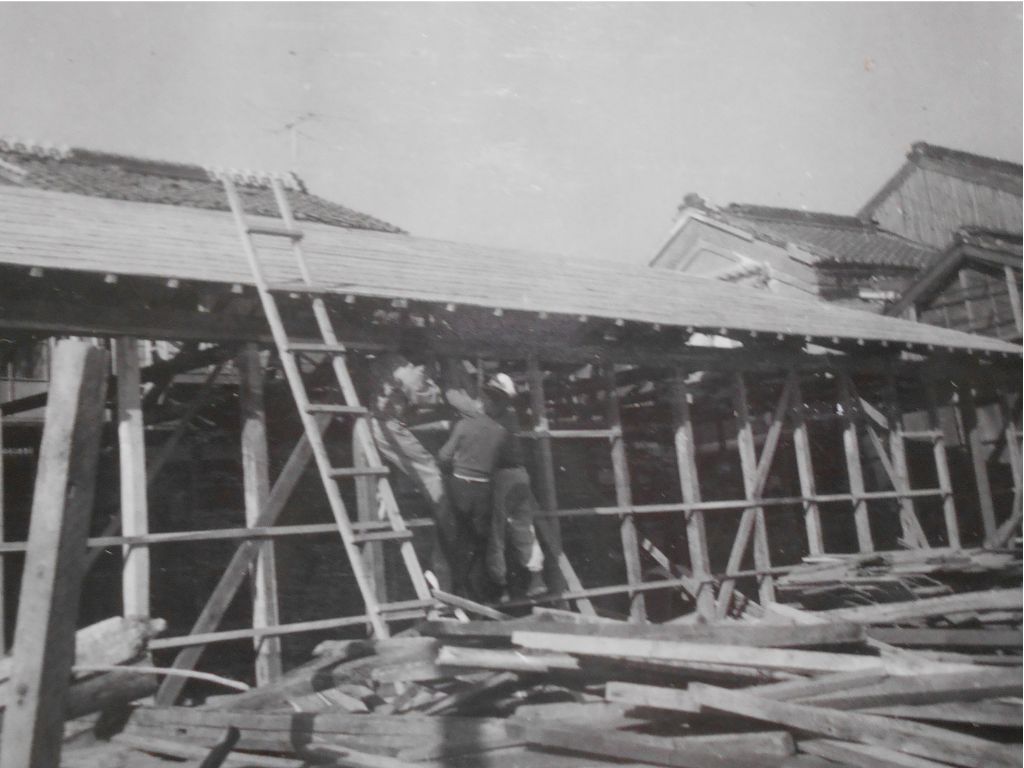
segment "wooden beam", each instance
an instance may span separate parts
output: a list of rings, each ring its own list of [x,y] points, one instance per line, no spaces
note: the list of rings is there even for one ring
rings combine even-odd
[[[676,369],[670,385],[670,399],[675,421],[674,443],[683,503],[700,503],[702,499],[696,462],[696,451],[685,370]],[[712,573],[703,510],[693,510],[686,515],[686,532],[691,572],[700,582],[694,596],[698,615],[709,621],[714,618],[714,597],[710,582],[706,581]]]
[[[1015,324],[1018,334],[1024,334],[1024,317],[1022,317],[1022,307],[1020,283],[1018,273],[1013,267],[1006,265],[1004,271],[1007,288],[1012,308]]]
[[[628,462],[622,430],[620,409],[614,365],[609,365],[603,372],[606,402],[606,419],[612,434],[611,441],[611,458],[616,497],[616,503],[620,506],[632,505],[632,494]],[[631,514],[623,514],[620,521],[620,537],[622,544],[627,583],[631,585],[641,584],[643,580],[636,522]],[[630,593],[630,619],[640,624],[646,620],[646,609],[644,593]]]
[[[786,726],[802,731],[901,751],[931,759],[977,768],[1019,768],[1021,764],[1019,748],[924,725],[875,716],[821,709],[814,707],[761,699],[753,693],[732,691],[698,683],[689,685],[688,693],[701,707]]]
[[[894,624],[909,620],[959,613],[972,613],[988,611],[1021,611],[1024,606],[1024,599],[1019,589],[991,589],[901,602],[836,609],[817,612],[815,616],[828,621],[849,621],[866,624]]]
[[[824,554],[824,541],[819,506],[813,499],[817,495],[816,480],[814,474],[812,454],[804,403],[797,371],[793,370],[791,374],[793,381],[790,412],[793,425],[793,442],[801,493],[807,500],[803,502],[805,527],[807,536],[809,555],[816,556]]]
[[[841,370],[838,374],[839,400],[842,408],[843,442],[850,493],[853,497],[853,511],[859,552],[874,552],[874,547],[871,533],[866,501],[863,496],[865,488],[856,421],[854,417],[854,403],[849,375]]]
[[[536,442],[538,471],[537,479],[541,508],[549,513],[558,509],[557,495],[551,439],[543,434],[550,431],[547,414],[542,371],[537,356],[532,354],[527,358],[527,375],[530,403],[534,421],[534,430],[541,433]],[[560,524],[557,519],[552,519],[544,528],[549,546],[556,556],[556,563],[545,566],[545,578],[553,591],[563,591],[561,587],[568,587],[569,591],[578,592],[583,591],[583,586],[563,550]],[[581,598],[575,601],[576,609],[587,615],[597,615],[589,599]],[[557,587],[550,582],[557,579]]]
[[[118,440],[119,446],[121,526],[126,536],[145,536],[149,531],[145,454],[145,439],[141,399],[140,363],[138,342],[134,337],[124,336],[115,340],[115,355],[117,379]],[[126,546],[123,550],[122,587],[124,617],[148,617],[150,613],[150,557],[148,548],[134,548]]]
[[[885,377],[886,415],[889,427],[889,451],[893,473],[893,488],[904,495],[912,490],[906,452],[902,414],[900,408],[895,378],[890,374]],[[929,543],[917,517],[912,496],[901,495],[899,499],[901,527],[904,541],[911,546],[929,548]]]
[[[7,654],[6,633],[5,566],[6,559],[0,557],[0,656]],[[4,460],[3,445],[3,415],[0,411],[0,546],[4,542],[5,536],[4,530],[5,512]],[[0,370],[3,366],[0,361]]]
[[[993,540],[997,532],[997,526],[991,484],[988,473],[985,449],[983,444],[977,406],[974,396],[973,381],[965,379],[958,382],[958,403],[967,443],[970,451],[979,507],[986,541]]]
[[[246,524],[250,527],[258,525],[270,493],[269,463],[264,398],[264,375],[259,346],[248,343],[236,360],[239,379],[239,395],[241,415],[241,453]],[[259,543],[259,552],[250,570],[250,580],[252,595],[252,627],[258,629],[275,626],[280,623],[279,614],[274,543],[272,539]],[[281,642],[278,637],[269,636],[256,639],[255,679],[258,686],[277,680],[282,674]]]
[[[388,589],[385,565],[385,555],[382,542],[368,542],[362,545],[362,555],[367,573],[374,586],[374,590],[380,603],[387,602]],[[375,479],[369,476],[358,476],[354,479],[357,519],[361,522],[368,523],[380,520]],[[357,436],[353,433],[352,444],[353,466],[358,469],[363,469],[369,466],[369,462]],[[418,478],[415,472],[412,476]]]
[[[217,628],[238,590],[247,578],[250,566],[256,559],[260,551],[258,541],[246,541],[239,546],[190,631],[192,635],[208,634]],[[313,456],[308,440],[304,434],[299,440],[274,484],[257,525],[261,527],[274,525],[282,512],[287,501]],[[156,696],[157,703],[167,705],[174,703],[187,682],[183,677],[167,676]],[[194,669],[206,646],[197,645],[186,648],[179,653],[172,664],[172,668],[189,670]],[[329,417],[320,416],[318,420],[319,429],[323,430],[329,422]]]
[[[107,354],[87,342],[63,341],[57,344],[51,370],[51,397],[47,407],[32,506],[28,549],[23,573],[14,646],[15,661],[10,686],[13,694],[7,705],[0,742],[0,762],[7,768],[40,768],[59,765],[64,716],[64,702],[75,652],[75,631],[85,560],[85,541],[88,536],[104,412]]]
[[[751,501],[758,500],[763,492],[779,441],[793,383],[792,377],[788,377],[775,407],[771,425],[763,447],[760,461],[757,457],[751,422],[744,378],[742,372],[736,372],[733,379],[733,400],[736,413],[737,439],[746,498]],[[752,532],[754,536],[754,561],[756,571],[768,571],[771,567],[763,505],[754,505],[744,510],[725,570],[729,573],[739,570]],[[723,580],[718,596],[717,615],[723,618],[727,613],[734,588],[734,580]],[[759,577],[759,596],[762,603],[774,602],[773,578],[768,572]]]
[[[934,460],[939,488],[943,492],[942,503],[948,546],[955,549],[961,549],[961,541],[945,440],[945,436],[939,414],[939,401],[933,376],[923,372],[921,382],[925,395],[929,427],[934,433],[932,439]]]

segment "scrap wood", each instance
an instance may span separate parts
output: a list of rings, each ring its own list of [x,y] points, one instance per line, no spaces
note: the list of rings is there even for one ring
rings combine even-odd
[[[575,671],[580,669],[579,661],[574,657],[567,654],[551,653],[524,652],[517,649],[503,650],[470,648],[447,646],[440,649],[435,663],[442,667],[485,669],[503,671],[545,673],[554,670],[566,670]]]
[[[708,663],[741,669],[748,668],[804,674],[818,674],[837,671],[867,671],[882,667],[890,674],[917,674],[925,663],[910,657],[881,657],[813,651],[712,644],[675,641],[620,638],[610,639],[543,632],[515,631],[512,642],[520,646],[539,650],[558,651],[580,655],[604,657],[619,656],[687,663]],[[940,665],[929,661],[935,670],[960,671],[962,667],[955,665]]]
[[[620,639],[672,640],[763,647],[799,647],[857,643],[865,638],[865,628],[859,624],[821,621],[812,626],[800,627],[770,624],[745,624],[735,623],[708,625],[658,625],[628,624],[623,622],[567,624],[559,621],[533,619],[513,622],[473,621],[462,623],[432,621],[424,622],[419,629],[423,634],[447,638],[493,638],[510,640],[513,632],[551,632],[566,635]]]
[[[1022,611],[1024,604],[1021,589],[996,589],[992,590],[971,592],[904,602],[863,606],[855,608],[844,608],[818,612],[819,617],[830,621],[851,622],[865,624],[887,624],[910,620],[956,613],[979,613],[985,611]]]
[[[643,761],[654,764],[684,768],[770,768],[783,765],[783,755],[793,754],[793,741],[787,734],[780,734],[764,740],[765,745],[771,745],[775,752],[750,749],[747,742],[736,742],[730,738],[696,737],[670,738],[596,729],[566,724],[549,725],[538,723],[527,723],[519,725],[510,725],[510,732],[519,733],[528,743],[611,758]]]
[[[939,675],[891,677],[885,681],[851,690],[841,690],[798,698],[799,703],[844,710],[895,705],[939,704],[949,702],[965,702],[1019,694],[1022,688],[1022,670],[1018,668],[1014,671],[996,670],[981,670],[973,672]]]
[[[111,741],[147,753],[167,756],[189,760],[204,760],[209,751],[207,748],[175,740],[122,733],[112,737]],[[243,768],[301,768],[303,762],[278,757],[250,754],[228,754],[222,765]]]
[[[692,701],[706,708],[782,725],[813,734],[884,747],[931,759],[977,768],[1018,768],[1022,765],[1020,749],[922,724],[863,714],[838,711],[759,698],[752,692],[732,691],[702,684],[692,684],[687,691]]]
[[[801,739],[797,745],[800,752],[818,756],[852,768],[948,768],[948,763],[942,763],[878,746],[828,739]]]
[[[1024,728],[1024,720],[1020,705],[1010,705],[992,701],[974,701],[966,704],[960,702],[920,705],[896,705],[870,708],[859,710],[867,714],[871,714],[930,722],[942,722],[1016,729]]]
[[[983,649],[995,648],[1004,649],[1013,649],[1019,652],[1024,642],[1024,633],[1019,629],[967,629],[867,627],[867,636],[897,646],[974,648]]]
[[[423,710],[428,714],[436,714],[465,705],[495,691],[511,685],[519,680],[518,676],[511,672],[500,672],[488,676],[484,679],[473,684],[469,687],[451,694]]]
[[[431,592],[435,599],[451,607],[457,608],[492,619],[499,620],[511,619],[511,616],[495,609],[460,596],[449,593],[441,590],[436,589]]]

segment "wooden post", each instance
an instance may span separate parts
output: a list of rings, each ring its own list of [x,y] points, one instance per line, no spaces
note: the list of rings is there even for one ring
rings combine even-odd
[[[970,451],[980,511],[982,519],[985,540],[990,541],[996,534],[997,528],[994,505],[984,446],[982,440],[973,387],[971,380],[963,380],[958,383],[959,408],[968,446]]]
[[[840,404],[842,409],[843,441],[850,493],[854,498],[852,503],[859,551],[865,553],[874,551],[865,496],[865,489],[856,422],[854,418],[854,406],[848,374],[844,370],[837,373],[839,388]]]
[[[698,503],[702,501],[696,462],[696,452],[686,379],[686,372],[680,369],[675,371],[670,390],[670,397],[675,423],[674,441],[683,503]],[[714,619],[714,599],[711,582],[706,580],[712,576],[703,511],[696,510],[689,513],[686,518],[686,529],[691,571],[699,581],[695,598],[698,615],[708,621]]]
[[[0,557],[0,657],[7,654],[6,639],[6,612],[5,589],[5,574],[6,558]],[[5,511],[4,496],[3,417],[0,411],[0,544],[4,541],[5,536],[4,531]]]
[[[1004,423],[1003,427],[1004,431],[1007,455],[1011,471],[1014,491],[1009,517],[1000,525],[995,538],[992,542],[995,546],[1005,546],[1006,542],[1013,534],[1020,522],[1022,514],[1022,461],[1020,433],[1016,424],[1014,403],[1007,394],[1004,388],[1000,386],[998,393],[1001,415]]]
[[[932,372],[922,371],[922,384],[926,399],[929,427],[935,434],[932,438],[934,459],[939,487],[943,494],[942,500],[948,547],[959,549],[961,544],[946,447],[945,436],[939,414],[939,404]]]
[[[759,470],[753,433],[750,421],[750,415],[745,383],[742,373],[737,372],[734,377],[734,402],[736,410],[737,428],[737,440],[746,498],[752,501],[761,496],[763,485],[759,488],[758,478]],[[760,571],[767,571],[771,566],[764,511],[763,506],[753,506],[754,524],[754,534],[753,551],[755,568]],[[762,603],[774,602],[774,592],[773,579],[770,573],[763,573],[758,576],[759,596]],[[787,397],[784,391],[783,398]]]
[[[125,536],[143,536],[149,533],[145,457],[145,440],[142,407],[138,341],[133,337],[120,337],[115,341],[120,477],[121,526]],[[148,617],[150,613],[150,559],[148,547],[124,546],[123,552],[122,590],[123,596],[123,616],[128,617]]]
[[[608,426],[612,431],[611,444],[611,458],[615,487],[617,506],[629,506],[633,504],[628,463],[622,430],[621,417],[614,365],[609,363],[604,372],[606,396],[606,411]],[[636,585],[643,583],[637,532],[634,518],[630,513],[621,516],[620,533],[626,570],[627,584]],[[630,620],[637,622],[646,621],[646,609],[644,593],[630,593]]]
[[[551,448],[551,439],[548,433],[550,428],[547,416],[543,382],[543,372],[535,355],[531,354],[527,360],[527,373],[531,410],[534,416],[534,429],[539,433],[536,442],[538,453],[538,487],[541,507],[546,511],[557,511],[557,499],[553,455]],[[548,545],[557,553],[557,569],[546,565],[546,576],[549,582],[557,573],[571,591],[581,591],[583,587],[562,548],[560,521],[556,518],[551,518],[545,529],[551,540]],[[575,599],[576,608],[583,614],[596,615],[592,605],[587,598]]]
[[[1006,265],[1004,269],[1008,292],[1014,317],[1015,326],[1018,334],[1024,333],[1024,318],[1022,318],[1022,306],[1020,285],[1020,281],[1015,270],[1010,266]]]
[[[380,602],[386,602],[388,593],[385,564],[385,555],[382,542],[366,542],[362,547],[362,555],[367,573],[374,586],[375,593]],[[357,515],[359,522],[369,522],[379,520],[376,488],[377,479],[369,476],[356,476],[355,481]],[[361,444],[354,433],[352,443],[353,464],[356,469],[368,468],[369,463]]]
[[[264,398],[264,376],[259,347],[250,342],[238,356],[237,361],[241,415],[241,450],[246,524],[250,527],[256,526],[263,515],[270,492],[269,465]],[[268,540],[259,544],[259,553],[250,570],[253,628],[273,627],[280,623],[279,616],[274,541]],[[280,638],[269,636],[253,640],[256,650],[255,677],[258,686],[280,679],[282,671]]]
[[[14,647],[14,660],[0,746],[0,763],[6,768],[46,768],[59,765],[67,688],[75,652],[75,632],[103,421],[108,359],[104,351],[85,342],[62,341],[56,346],[32,506],[29,537],[20,595]]]
[[[824,546],[822,528],[818,503],[814,499],[817,494],[808,429],[806,421],[806,410],[801,391],[798,372],[794,370],[791,374],[793,381],[791,416],[793,423],[793,443],[802,497],[804,497],[804,515],[809,555],[816,556],[824,554]]]
[[[901,494],[911,492],[911,485],[907,460],[902,417],[895,378],[889,373],[884,387],[886,403],[886,417],[888,422],[889,456],[893,472],[892,477],[894,490]],[[913,498],[906,496],[902,496],[898,499],[900,510],[901,528],[904,540],[909,546],[927,548],[929,544],[917,518]]]

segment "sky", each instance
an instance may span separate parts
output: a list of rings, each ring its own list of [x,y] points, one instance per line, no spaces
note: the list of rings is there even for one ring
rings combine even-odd
[[[852,214],[897,170],[911,144],[920,140],[1017,162],[1022,160],[1022,4],[1004,3],[0,3],[0,135],[201,165],[298,172],[312,192],[391,222],[415,235],[633,264],[648,262],[667,235],[684,194],[695,191],[719,206],[735,201]],[[296,157],[287,126],[298,121]]]

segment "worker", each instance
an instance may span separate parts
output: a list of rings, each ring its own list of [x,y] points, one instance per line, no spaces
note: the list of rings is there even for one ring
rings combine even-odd
[[[484,385],[491,417],[504,427],[507,433],[493,478],[492,509],[491,527],[485,560],[488,574],[504,595],[534,597],[546,591],[543,576],[544,556],[535,532],[534,521],[538,508],[524,464],[524,457],[518,433],[520,426],[513,404],[517,392],[510,376],[499,372]]]
[[[450,482],[451,504],[458,530],[457,559],[453,564],[453,581],[473,600],[489,602],[497,598],[498,593],[486,574],[484,559],[491,528],[492,500],[492,478],[509,432],[490,415],[493,411],[492,397],[486,391],[483,395],[484,412],[466,416],[457,422],[448,440],[438,453],[438,462],[451,470]]]

